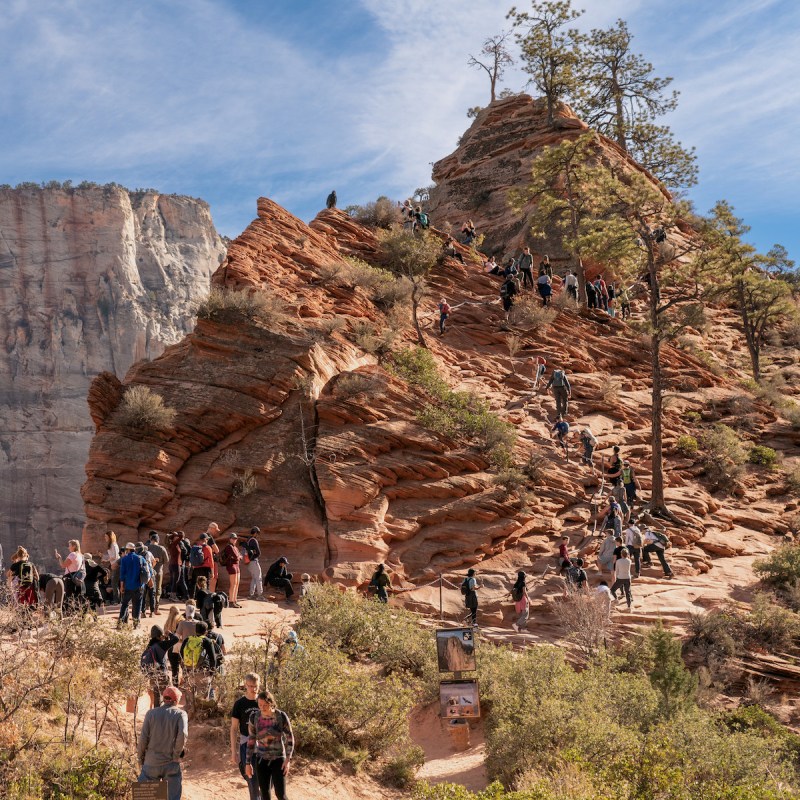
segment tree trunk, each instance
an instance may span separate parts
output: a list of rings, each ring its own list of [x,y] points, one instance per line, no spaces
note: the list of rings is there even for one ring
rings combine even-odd
[[[420,346],[427,349],[427,344],[421,329],[418,317],[418,312],[419,300],[416,296],[416,289],[412,293],[412,315],[414,327],[417,335],[418,341]]]
[[[648,271],[650,278],[649,302],[650,308],[650,322],[652,327],[651,342],[651,362],[652,384],[651,401],[652,405],[651,416],[652,487],[651,494],[651,508],[666,511],[664,491],[662,436],[662,415],[663,407],[662,388],[663,380],[660,359],[660,350],[661,342],[659,324],[659,312],[660,290],[656,265],[656,259],[652,249],[652,243],[648,242]]]
[[[736,291],[740,316],[751,362],[751,367],[754,380],[759,384],[761,379],[760,370],[760,349],[758,340],[749,314],[747,308],[747,298],[745,293],[743,280],[736,281]]]
[[[622,91],[619,86],[615,69],[612,74],[612,93],[614,98],[615,108],[615,132],[616,140],[620,147],[627,152],[627,144],[625,132],[625,123]]]

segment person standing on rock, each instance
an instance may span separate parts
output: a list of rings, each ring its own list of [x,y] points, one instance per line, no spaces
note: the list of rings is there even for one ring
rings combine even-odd
[[[518,260],[518,266],[522,276],[523,284],[523,288],[534,289],[534,284],[532,276],[532,263],[533,259],[529,247],[525,247]]]
[[[446,323],[451,313],[451,307],[447,301],[443,296],[440,300],[438,307],[439,313],[439,324],[440,336],[445,334],[446,327]]]
[[[249,597],[252,599],[263,597],[263,593],[262,572],[259,560],[261,555],[260,545],[256,537],[260,532],[260,528],[254,525],[250,531],[250,535],[245,545],[246,550],[249,561],[247,565],[250,583],[249,590]]]
[[[531,363],[533,364],[534,372],[534,380],[533,389],[534,391],[538,390],[539,383],[543,378],[546,371],[546,359],[541,356],[531,357]]]
[[[209,544],[210,536],[206,533],[202,533],[192,547],[190,553],[190,562],[192,569],[192,586],[196,587],[198,579],[202,577],[206,579],[207,585],[211,584],[214,562],[213,550]],[[189,590],[193,595],[193,590]]]
[[[631,524],[624,532],[625,545],[634,562],[634,578],[639,578],[641,570],[641,558],[643,543],[643,537],[640,528],[635,524]]]
[[[618,291],[618,297],[620,304],[621,317],[624,321],[630,319],[631,313],[631,309],[630,296],[628,290],[623,284]]]
[[[549,306],[552,294],[552,282],[550,277],[545,273],[538,276],[537,281],[537,290],[542,300],[542,306]]]
[[[188,737],[188,718],[186,712],[178,707],[182,697],[181,691],[177,687],[169,686],[162,692],[163,705],[149,710],[145,716],[138,744],[138,759],[142,769],[137,782],[166,781],[168,789],[168,800],[182,800],[182,773],[181,762]]]
[[[170,533],[167,540],[169,559],[170,582],[169,589],[169,599],[175,601],[185,601],[189,596],[184,574],[184,549],[181,544],[184,539],[184,535],[182,531]]]
[[[102,565],[106,567],[110,573],[110,581],[106,598],[107,602],[112,603],[119,602],[119,569],[120,551],[114,531],[109,531],[104,534],[106,542],[106,551],[101,560]]]
[[[578,300],[578,281],[576,273],[573,271],[569,271],[565,278],[565,287],[567,295],[577,304]]]
[[[247,783],[249,794],[249,800],[261,800],[261,794],[256,776],[248,778],[246,773],[247,759],[247,749],[249,733],[248,724],[251,716],[258,708],[257,698],[260,687],[260,676],[256,673],[247,673],[244,678],[245,694],[234,703],[231,713],[230,735],[231,763],[239,768],[240,773]]]
[[[332,190],[327,197],[326,202],[326,208],[330,210],[331,209],[335,209],[337,205],[337,195],[335,190]]]
[[[390,579],[386,573],[385,564],[379,563],[370,580],[369,588],[380,603],[388,603],[388,588],[390,585]]]
[[[556,414],[563,417],[567,415],[569,407],[569,401],[571,397],[571,387],[565,372],[563,369],[555,369],[545,388],[546,390],[552,388],[553,390],[553,395],[556,405]]]
[[[617,599],[616,592],[622,590],[626,598],[628,610],[630,610],[632,604],[631,581],[631,561],[627,549],[622,547],[620,551],[620,555],[616,560],[614,564],[614,574],[615,580],[611,588],[612,597],[615,601]]]
[[[540,263],[538,273],[539,277],[545,275],[552,279],[553,275],[552,267],[550,263],[549,256],[545,255]]]
[[[477,627],[478,600],[477,595],[477,581],[475,577],[476,572],[471,567],[467,572],[467,577],[462,581],[461,590],[464,599],[465,608],[469,609],[472,627]]]
[[[238,537],[236,533],[231,533],[227,544],[223,549],[220,555],[220,562],[225,568],[229,578],[228,605],[232,608],[242,608],[238,603],[238,593],[240,578],[240,556],[237,547]]]
[[[164,584],[165,572],[168,568],[169,560],[169,554],[166,548],[161,544],[158,532],[151,530],[149,534],[147,548],[155,559],[155,584],[154,588],[155,606],[156,613],[158,613],[161,599],[165,593]]]
[[[207,543],[211,549],[212,553],[212,562],[211,567],[212,571],[209,583],[211,591],[216,591],[216,586],[218,578],[218,558],[220,550],[214,538],[220,535],[219,525],[215,522],[210,522],[205,533],[207,539]]]
[[[514,276],[510,274],[506,278],[500,289],[500,296],[503,308],[506,315],[506,320],[508,320],[510,312],[514,304],[514,299],[518,292],[518,287]]]
[[[582,429],[580,436],[580,441],[583,447],[583,454],[580,459],[582,463],[592,468],[592,473],[594,474],[593,452],[598,443],[596,438],[588,425]]]
[[[282,556],[269,567],[265,579],[265,583],[270,586],[284,590],[286,601],[290,600],[294,592],[291,582],[293,575],[287,569],[289,561],[286,557]]]
[[[80,605],[85,594],[85,569],[84,558],[81,552],[80,541],[72,539],[68,543],[69,553],[63,561],[60,554],[56,549],[55,556],[64,572],[63,577],[67,596],[66,600],[69,605],[71,597],[76,606]]]
[[[614,532],[613,530],[608,530],[606,537],[601,544],[597,555],[598,563],[600,567],[601,571],[613,572],[614,551],[616,546]]]
[[[630,464],[630,460],[624,460],[620,475],[625,490],[627,503],[631,506],[637,499],[637,489],[640,488],[633,469]]]
[[[527,591],[526,582],[526,576],[524,571],[518,571],[516,581],[512,587],[510,594],[515,604],[515,610],[518,615],[516,621],[512,623],[512,627],[515,631],[522,632],[526,627],[529,619],[530,599]]]
[[[105,602],[102,588],[107,582],[109,578],[109,573],[106,567],[101,564],[94,561],[91,552],[84,554],[84,562],[86,575],[85,580],[86,599],[91,609],[96,612],[101,608],[103,615],[105,612]]]
[[[273,696],[270,692],[262,691],[257,695],[258,709],[250,715],[248,723],[247,763],[246,774],[248,778],[256,777],[262,796],[265,800],[271,797],[271,788],[274,788],[277,800],[286,800],[286,791],[285,784],[294,750],[294,736],[289,718],[284,712],[278,709]]]
[[[117,628],[127,624],[128,618],[128,605],[132,606],[133,628],[139,628],[142,605],[142,592],[147,580],[147,567],[144,558],[135,553],[135,543],[128,542],[125,547],[126,554],[120,560],[120,582],[121,602]]]
[[[588,309],[594,309],[598,308],[598,304],[597,293],[596,289],[593,283],[587,280],[586,284],[587,306]]]

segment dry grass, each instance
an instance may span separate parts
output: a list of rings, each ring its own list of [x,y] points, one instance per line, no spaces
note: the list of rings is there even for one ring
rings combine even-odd
[[[136,385],[126,389],[121,402],[112,416],[113,423],[128,430],[145,432],[169,430],[173,425],[177,414],[175,409],[164,405],[163,398],[146,386]]]

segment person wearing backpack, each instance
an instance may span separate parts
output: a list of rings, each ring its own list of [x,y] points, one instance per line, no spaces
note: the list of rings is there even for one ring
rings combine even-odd
[[[214,631],[210,627],[204,637],[210,641],[214,650],[216,666],[214,672],[210,675],[209,682],[208,699],[213,700],[216,698],[214,683],[216,676],[225,674],[224,664],[224,660],[227,653],[225,642],[221,633]]]
[[[138,628],[140,623],[142,591],[148,580],[148,569],[144,558],[135,552],[135,546],[134,542],[128,542],[125,547],[125,554],[120,560],[120,591],[122,597],[117,625],[118,628],[128,624],[128,606],[132,605],[133,627]]]
[[[270,692],[262,691],[257,695],[258,709],[249,715],[248,726],[247,759],[246,776],[257,780],[262,796],[265,800],[271,797],[271,790],[274,789],[277,800],[286,800],[286,778],[289,772],[295,744],[291,723],[286,713],[278,709],[273,696]]]
[[[220,554],[220,564],[225,568],[229,578],[229,590],[228,595],[229,601],[228,606],[234,608],[241,608],[242,606],[238,604],[238,593],[240,578],[240,555],[237,548],[238,536],[236,533],[230,533],[228,539],[228,543],[223,549]]]
[[[515,604],[515,611],[517,614],[517,619],[512,624],[512,628],[518,632],[522,632],[527,625],[529,617],[530,601],[526,586],[526,576],[524,571],[518,571],[517,578],[510,591],[511,598]]]
[[[628,504],[632,505],[637,500],[637,490],[640,488],[633,469],[630,464],[630,460],[624,460],[620,475],[625,491]]]
[[[148,538],[147,550],[154,556],[155,564],[154,570],[155,576],[154,597],[155,595],[155,608],[157,614],[158,612],[161,599],[166,594],[166,590],[164,586],[164,581],[168,574],[169,554],[167,550],[160,542],[158,531],[150,530]]]
[[[145,618],[147,606],[149,605],[151,619],[156,611],[155,587],[156,581],[155,574],[156,560],[152,553],[145,546],[141,541],[136,543],[135,552],[143,558],[147,567],[148,575],[147,580],[143,588],[141,601],[142,611],[141,616]]]
[[[183,532],[172,532],[167,537],[167,547],[170,579],[169,577],[168,599],[172,601],[185,601],[189,595],[184,576],[183,564],[184,562],[184,553],[181,543],[183,536]]]
[[[643,536],[639,527],[632,523],[624,532],[625,545],[634,562],[634,578],[639,578],[641,570],[641,556],[643,544]]]
[[[174,633],[167,635],[159,625],[153,625],[150,631],[150,638],[147,645],[140,658],[140,666],[143,673],[149,678],[152,695],[152,707],[157,707],[161,705],[162,693],[172,683],[170,667],[168,660],[168,652],[179,640],[178,636]]]
[[[377,599],[380,603],[388,603],[388,588],[390,585],[390,579],[386,573],[384,563],[379,563],[371,578],[369,586],[369,590]]]
[[[250,580],[249,593],[250,598],[263,598],[263,592],[262,573],[259,560],[261,553],[260,547],[256,537],[260,532],[260,528],[253,526],[250,531],[250,536],[245,545],[249,561],[247,565]]]
[[[445,325],[451,313],[451,307],[447,301],[443,296],[440,300],[438,307],[439,311],[439,323],[440,335],[445,334]]]
[[[203,688],[203,693],[207,698],[211,690],[211,683],[217,667],[216,654],[213,642],[206,635],[208,628],[205,622],[198,621],[195,626],[195,633],[183,640],[180,649],[180,653],[185,675],[196,690]]]
[[[569,451],[568,438],[570,430],[569,423],[565,421],[560,414],[551,429],[551,434],[555,433],[558,441],[564,453],[566,460],[569,461]]]
[[[582,558],[577,558],[566,571],[565,577],[566,579],[566,584],[565,588],[567,592],[584,592],[588,584],[588,580],[587,575],[584,569],[584,562]]]
[[[56,549],[55,554],[60,566],[64,569],[63,579],[66,591],[66,601],[67,605],[81,606],[85,595],[85,588],[84,581],[86,575],[84,561],[79,540],[68,540],[69,553],[63,561],[60,554]]]
[[[672,570],[665,557],[665,549],[671,545],[667,535],[649,528],[644,532],[644,547],[642,553],[642,564],[646,566],[651,566],[652,562],[650,557],[654,552],[657,557],[664,572],[665,578],[672,578]]]
[[[214,564],[213,551],[208,542],[209,538],[209,533],[202,533],[191,547],[189,555],[189,561],[192,572],[192,582],[195,586],[198,578],[204,577],[210,587]]]
[[[430,221],[428,215],[422,211],[421,206],[417,205],[414,211],[414,224],[412,230],[415,234],[418,228],[424,230],[429,229]]]
[[[182,692],[174,686],[168,686],[163,693],[163,705],[147,711],[138,742],[137,752],[141,771],[137,782],[163,781],[167,783],[168,800],[182,800],[182,771],[181,762],[188,737],[188,720],[187,713],[178,707],[182,698]]]
[[[583,454],[581,457],[581,462],[586,465],[591,467],[594,475],[594,469],[593,454],[598,442],[590,428],[587,426],[582,429],[580,436],[580,441],[583,447]]]
[[[105,603],[103,594],[101,587],[107,583],[109,579],[109,570],[101,564],[94,561],[91,552],[84,554],[84,560],[86,575],[85,582],[86,598],[91,608],[94,612],[101,608],[105,614]]]
[[[472,627],[477,627],[478,600],[477,595],[477,581],[475,577],[476,572],[471,567],[467,572],[466,578],[462,581],[461,588],[461,592],[464,597],[465,608],[469,609]]]
[[[614,532],[613,530],[608,530],[606,537],[601,544],[597,554],[598,562],[602,571],[606,571],[611,572],[613,568],[614,550],[616,546]]]
[[[569,405],[569,401],[571,397],[571,387],[565,372],[563,369],[555,369],[552,374],[550,379],[546,385],[545,390],[552,388],[553,392],[553,396],[556,404],[556,414],[565,417],[568,413]]]
[[[38,606],[38,598],[39,576],[35,565],[30,561],[28,552],[25,548],[19,546],[11,559],[11,563],[5,575],[9,578],[18,603],[23,606],[34,608]]]
[[[506,319],[508,319],[509,314],[514,304],[514,298],[517,294],[518,290],[516,281],[512,275],[506,276],[506,278],[500,289],[500,296],[503,308],[506,314]]]

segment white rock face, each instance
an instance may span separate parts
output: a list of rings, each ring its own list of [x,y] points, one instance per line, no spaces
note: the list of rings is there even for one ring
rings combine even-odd
[[[81,537],[84,510],[80,492],[93,427],[86,402],[87,389],[94,375],[106,369],[121,378],[136,360],[154,358],[193,328],[195,304],[208,293],[211,275],[222,259],[226,248],[214,228],[207,203],[196,199],[145,192],[130,192],[118,186],[81,189],[0,189],[0,483],[0,538],[7,564],[15,546],[23,544],[41,564],[53,565],[54,546],[66,553],[66,540]]]

